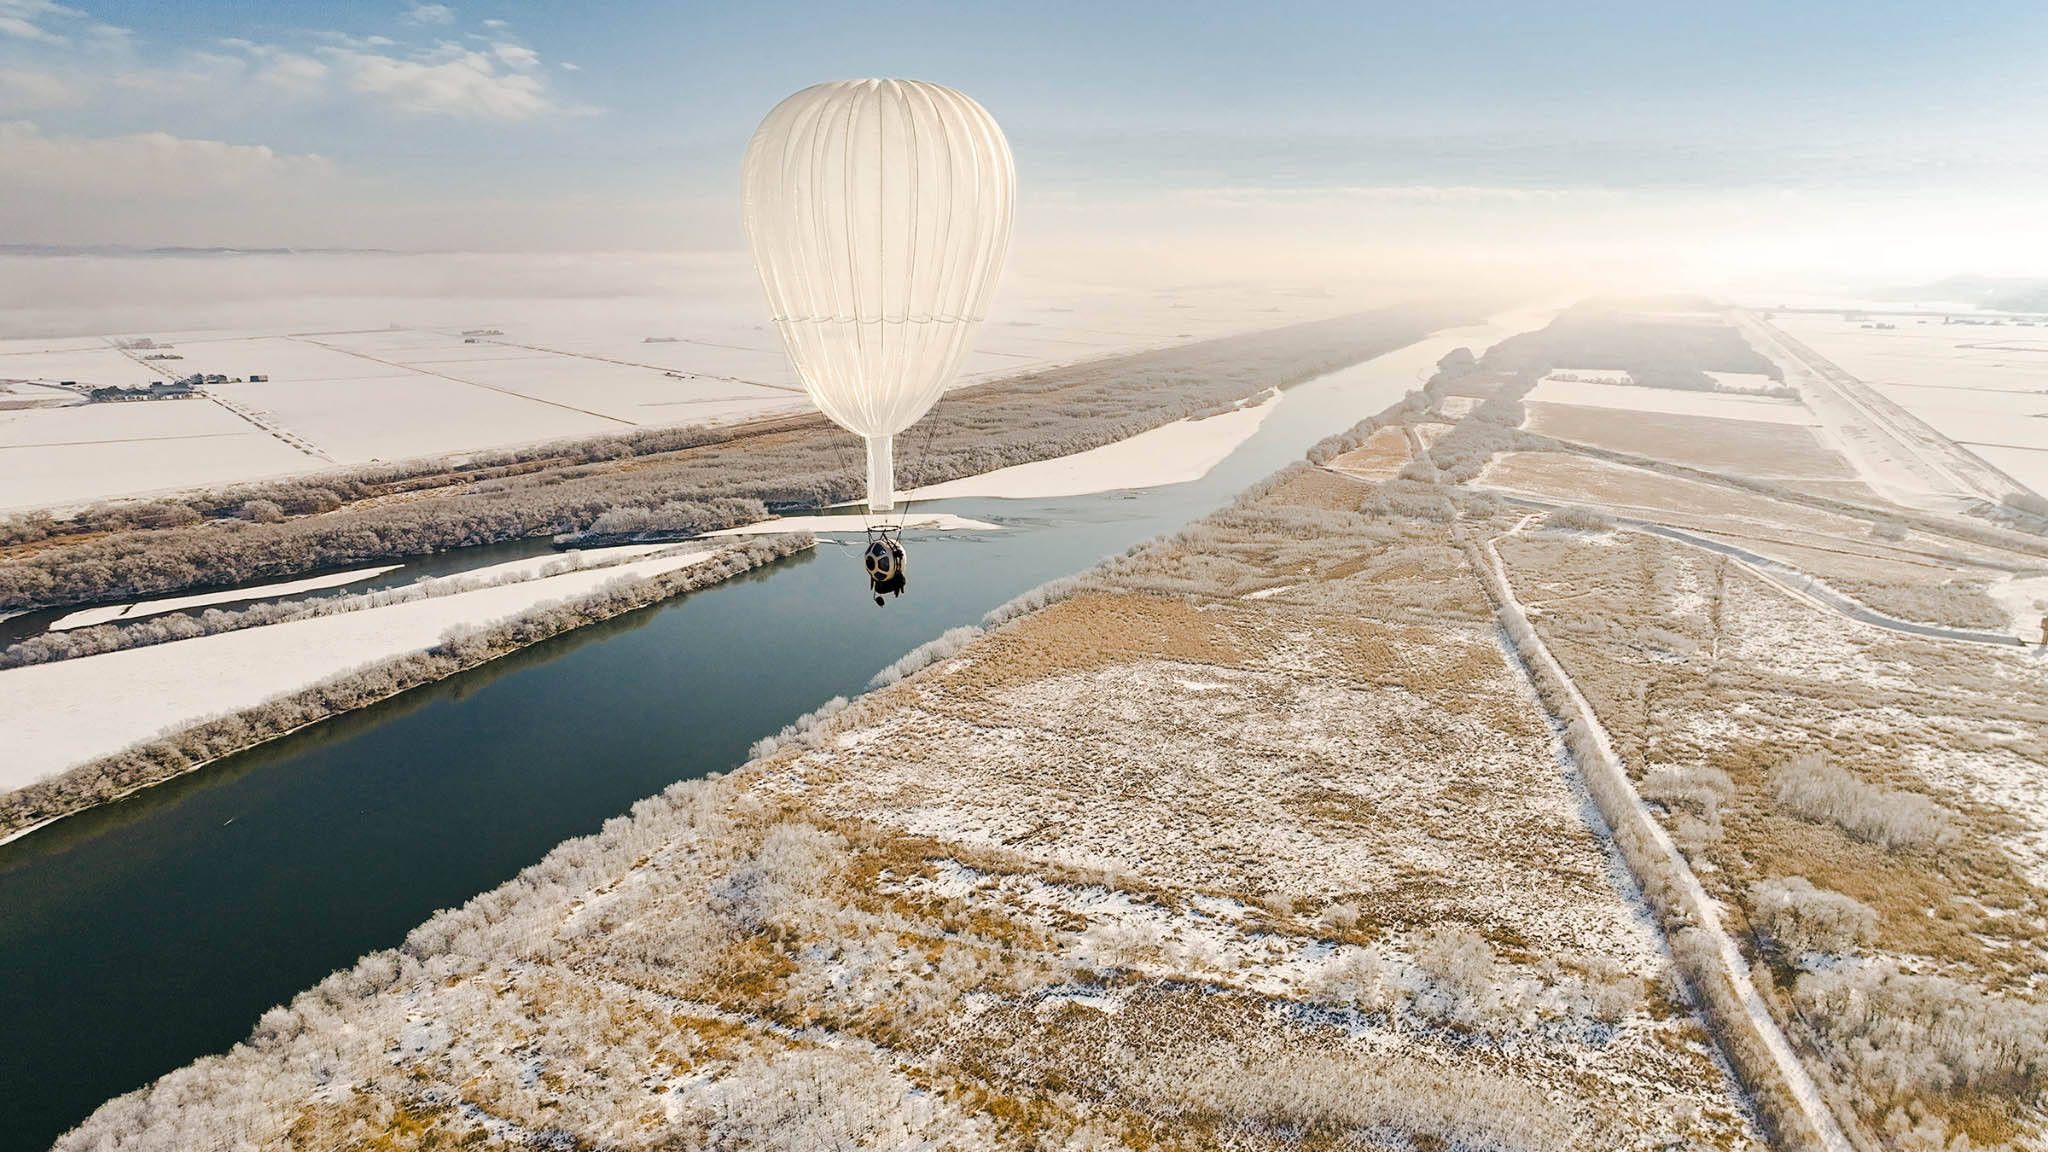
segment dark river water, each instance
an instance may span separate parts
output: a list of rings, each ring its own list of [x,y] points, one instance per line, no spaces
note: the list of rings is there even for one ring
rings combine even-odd
[[[1001,532],[910,534],[908,594],[879,610],[867,596],[856,547],[830,543],[739,578],[535,646],[479,669],[325,723],[0,846],[0,1148],[42,1148],[105,1100],[245,1037],[259,1014],[369,951],[392,946],[437,909],[461,903],[674,781],[738,767],[750,744],[835,695],[852,694],[904,652],[1032,587],[1210,512],[1326,435],[1391,404],[1457,339],[1438,338],[1290,390],[1254,436],[1202,480],[1158,489],[1051,500],[961,500],[923,506],[1001,524]],[[443,572],[509,557],[503,548],[434,558]]]

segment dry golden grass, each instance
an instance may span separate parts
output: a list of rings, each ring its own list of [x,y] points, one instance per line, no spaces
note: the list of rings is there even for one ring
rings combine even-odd
[[[1351,476],[1368,480],[1383,480],[1395,476],[1411,459],[1403,428],[1397,425],[1379,429],[1360,447],[1329,460],[1328,467]]]
[[[1509,452],[1495,458],[1480,481],[1486,486],[1509,489],[1563,502],[1608,505],[1621,509],[1638,508],[1653,512],[1670,523],[1709,529],[1730,527],[1730,520],[1777,529],[1802,529],[1843,537],[1868,535],[1868,521],[1777,500],[1761,494],[1563,452]]]
[[[1606,541],[1512,537],[1499,545],[1517,587],[1539,603],[1546,593],[1577,590],[1558,612],[1533,614],[1540,632],[1587,696],[1638,779],[1660,766],[1715,770],[1732,783],[1709,827],[1683,805],[1664,815],[1709,890],[1742,916],[1761,880],[1794,875],[1854,898],[1878,911],[1878,951],[1986,991],[2026,999],[2041,999],[2048,962],[2048,904],[2041,886],[2044,813],[2038,790],[2001,793],[1982,787],[1997,772],[2023,772],[2048,749],[2048,703],[2038,691],[2039,671],[2020,650],[1970,649],[1865,629],[1787,597],[1733,565],[1666,541],[1639,536]],[[1773,775],[1799,752],[1815,752],[1875,788],[1927,794],[1950,811],[1959,833],[1948,843],[1886,849],[1830,822],[1802,818],[1779,803]],[[2039,1108],[1960,1091],[1922,1101],[1928,1112],[1987,1147],[2016,1147],[2043,1131]],[[1813,1030],[1788,1017],[1787,1029],[1821,1065],[1835,1059]],[[1862,1121],[1875,1132],[1889,1119],[1889,1095],[1865,1093]],[[1791,956],[1763,952],[1778,985],[1789,988],[1798,976]],[[1976,767],[1936,778],[1926,765],[1973,760]]]
[[[1081,672],[1125,662],[1140,654],[1204,663],[1231,663],[1240,655],[1235,632],[1226,614],[1200,611],[1187,602],[1142,595],[1109,593],[1079,596],[1045,608],[1025,626],[997,632],[975,646],[975,679],[993,689],[1028,682],[1055,670]]]
[[[1662,460],[1709,471],[1765,479],[1856,483],[1858,473],[1840,454],[1822,444],[1810,428],[1794,425],[1678,414],[1630,411],[1569,404],[1528,402],[1530,430],[1559,439]]]

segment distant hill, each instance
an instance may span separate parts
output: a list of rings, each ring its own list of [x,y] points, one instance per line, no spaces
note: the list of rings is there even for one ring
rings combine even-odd
[[[1935,282],[1885,291],[1877,294],[1880,299],[1919,300],[1934,299],[1967,301],[1982,309],[2015,312],[2048,312],[2048,278],[2028,277],[1994,277],[1964,274],[1949,277]]]
[[[1986,308],[2012,312],[2048,312],[2048,281],[2038,281],[2024,287],[2017,288],[1992,298],[1985,303]]]

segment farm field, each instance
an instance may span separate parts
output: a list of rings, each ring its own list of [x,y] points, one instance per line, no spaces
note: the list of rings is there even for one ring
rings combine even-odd
[[[246,256],[208,261],[247,280],[205,309],[184,309],[175,279],[192,265],[142,258],[79,259],[67,273],[105,286],[80,298],[148,301],[147,305],[78,306],[48,314],[28,306],[9,313],[16,325],[45,324],[63,336],[0,338],[0,380],[75,380],[83,384],[131,386],[196,372],[230,378],[207,389],[241,443],[178,441],[179,419],[161,402],[140,404],[122,423],[143,450],[90,443],[47,409],[0,410],[0,440],[35,446],[8,452],[0,477],[0,512],[173,492],[220,483],[679,425],[720,425],[809,409],[747,267],[722,261],[585,260],[572,267],[536,257]],[[1329,317],[1365,306],[1358,302],[1215,286],[1115,292],[1099,286],[1020,279],[1005,290],[958,382],[963,384]],[[144,364],[113,348],[114,341],[144,336],[163,346],[134,353],[180,357]],[[395,289],[411,282],[442,293],[411,297]],[[119,330],[144,316],[159,326],[145,332]],[[103,335],[77,335],[80,325],[104,325]],[[308,295],[337,284],[356,294]]]
[[[1813,426],[1780,419],[1761,421],[1602,406],[1529,402],[1527,429],[1548,436],[1631,454],[1665,459],[1674,463],[1758,479],[1800,483],[1821,482],[1839,488],[1859,482],[1854,467],[1820,440]]]
[[[1561,379],[1555,372],[1542,379],[1524,398],[1526,402],[1753,422],[1803,426],[1818,425],[1818,420],[1796,400],[1612,383],[1583,379]]]
[[[120,494],[211,485],[298,472],[327,465],[206,398],[0,411],[0,510],[84,502]]]
[[[1845,320],[1839,315],[1819,313],[1779,313],[1771,322],[2038,493],[2048,491],[2048,329],[2014,324],[1943,324],[1936,318],[1878,317],[1897,326],[1887,329],[1865,327],[1871,320]]]

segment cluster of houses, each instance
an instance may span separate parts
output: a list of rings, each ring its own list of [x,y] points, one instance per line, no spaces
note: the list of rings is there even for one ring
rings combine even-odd
[[[114,386],[94,387],[87,393],[94,402],[117,402],[188,399],[198,394],[197,390],[203,386],[242,382],[242,378],[230,378],[224,375],[195,373],[184,378],[168,381],[153,381],[140,387],[128,388]],[[250,375],[247,382],[260,383],[269,381],[267,375]],[[75,382],[60,382],[67,387],[76,387]]]
[[[92,388],[88,395],[95,402],[119,402],[149,400],[188,399],[196,395],[196,382],[200,379],[196,376],[176,381],[154,381],[144,386],[133,388],[107,386]]]

